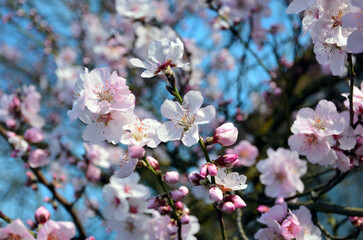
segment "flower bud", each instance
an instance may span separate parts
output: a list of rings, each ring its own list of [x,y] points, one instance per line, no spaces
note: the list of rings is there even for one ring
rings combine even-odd
[[[150,164],[155,170],[160,170],[159,162],[154,158],[150,156],[147,156],[146,158],[147,160]]]
[[[175,207],[179,210],[183,210],[184,206],[182,202],[178,201],[175,203]]]
[[[235,143],[237,139],[238,135],[238,131],[236,127],[231,123],[225,123],[216,129],[213,137],[213,141],[214,143],[218,143],[223,146],[229,146]]]
[[[188,215],[183,215],[182,217],[181,215],[180,222],[183,224],[188,224],[190,221],[190,216]]]
[[[193,172],[189,174],[188,177],[189,181],[195,186],[198,186],[202,184],[200,182],[204,180],[204,176],[203,178],[199,173],[195,172]]]
[[[42,206],[43,207],[39,207],[35,212],[35,213],[34,217],[37,224],[43,224],[48,221],[48,220],[50,217],[50,213],[46,208]]]
[[[171,211],[171,207],[169,206],[161,206],[160,208],[159,206],[157,210],[161,213],[160,214],[164,215],[168,215]]]
[[[229,202],[226,202],[222,203],[220,207],[222,211],[226,212],[227,213],[231,214],[235,211],[235,207],[233,203],[228,201]]]
[[[223,194],[222,190],[218,187],[214,186],[209,189],[209,199],[214,202],[219,202],[223,200]]]
[[[129,154],[131,158],[143,158],[145,156],[145,152],[144,148],[134,145],[135,146],[131,146],[128,150],[129,150]]]
[[[230,195],[226,197],[225,198],[225,202],[229,201],[232,202],[235,208],[235,209],[242,208],[247,206],[245,202],[237,195]]]
[[[101,169],[91,164],[89,164],[87,168],[86,175],[87,179],[92,182],[94,182],[98,181],[101,177]]]
[[[5,122],[8,129],[12,129],[16,127],[16,121],[13,119],[6,119],[6,121]]]
[[[26,131],[24,134],[24,139],[28,141],[34,143],[40,142],[44,140],[44,135],[41,129],[37,128],[31,128],[27,130]]]
[[[164,176],[164,181],[169,184],[174,184],[178,182],[179,182],[179,173],[176,171],[168,171],[170,172],[166,172]]]
[[[185,196],[183,192],[179,190],[174,190],[171,192],[170,193],[171,198],[175,201],[179,201],[185,197],[183,196]]]
[[[211,163],[207,163],[203,165],[200,171],[200,176],[204,178],[208,176],[209,175],[214,176],[218,175],[217,174],[218,169],[216,165]]]
[[[221,167],[225,167],[227,168],[232,167],[238,163],[239,162],[238,158],[238,154],[226,154],[224,155],[219,157],[215,162],[215,164]]]
[[[147,208],[150,209],[154,209],[160,206],[161,204],[160,205],[160,201],[159,197],[156,197],[149,199]]]
[[[179,190],[183,192],[184,196],[185,196],[189,193],[189,189],[185,186],[181,186],[180,188],[179,186]]]

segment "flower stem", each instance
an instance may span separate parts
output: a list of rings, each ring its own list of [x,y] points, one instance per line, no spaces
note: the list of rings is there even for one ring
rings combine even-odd
[[[146,157],[143,158],[144,161],[147,165],[148,170],[150,170],[153,174],[166,195],[171,206],[173,210],[173,217],[177,220],[178,232],[178,240],[182,240],[181,231],[181,224],[179,215],[178,215],[176,207],[173,200],[169,194],[164,183],[161,178],[161,177],[155,170],[148,161]]]
[[[349,53],[346,55],[348,56],[347,58],[349,66],[350,84],[349,104],[350,118],[350,126],[353,127],[354,112],[353,109],[353,95],[354,83],[354,79],[356,75],[355,73],[353,64],[352,59],[352,55],[353,54]]]

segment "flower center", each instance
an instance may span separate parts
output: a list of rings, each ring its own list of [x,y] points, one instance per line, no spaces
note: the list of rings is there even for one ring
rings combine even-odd
[[[9,233],[6,239],[5,237],[5,240],[20,240],[23,238],[17,234],[11,233]]]
[[[113,206],[114,204],[116,208],[121,204],[121,202],[119,198],[118,197],[114,197],[113,201],[112,202]]]
[[[343,11],[341,10],[339,10],[336,16],[332,16],[333,24],[332,28],[333,27],[334,28],[340,26],[342,26],[342,21]]]
[[[317,113],[314,118],[314,122],[313,127],[318,129],[320,130],[324,130],[326,127],[326,120],[322,119]]]
[[[172,60],[168,60],[168,61],[162,64],[158,64],[158,69],[153,73],[156,74],[157,74],[162,71],[166,70],[168,66],[172,67],[176,67],[176,65],[174,64],[172,64]]]
[[[114,92],[116,92],[119,90],[114,87],[114,84],[111,84],[107,79],[105,82],[105,85],[101,86],[101,84],[99,81],[98,83],[94,85],[96,96],[99,100],[100,101],[105,101],[110,102],[112,101],[114,96]]]
[[[100,114],[96,120],[98,122],[103,122],[105,125],[106,127],[110,121],[113,120],[112,115],[111,117],[111,113],[106,113],[108,114]]]
[[[194,122],[195,119],[193,115],[188,111],[183,111],[182,113],[178,113],[173,119],[177,124],[178,125],[184,129],[184,131],[188,131],[191,127]]]
[[[150,126],[146,124],[141,120],[138,123],[138,121],[134,123],[134,127],[132,135],[136,141],[140,141],[145,137],[147,136],[147,131]]]
[[[135,229],[135,224],[134,226],[133,222],[127,221],[126,224],[126,230],[132,233],[133,233],[133,232]]]
[[[125,153],[122,154],[119,166],[121,168],[130,161],[129,154],[128,156],[128,152],[129,151],[125,150]]]

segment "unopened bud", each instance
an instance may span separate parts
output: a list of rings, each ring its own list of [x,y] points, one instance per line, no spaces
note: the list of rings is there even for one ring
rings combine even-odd
[[[215,164],[221,167],[225,167],[227,168],[232,167],[238,163],[239,162],[237,154],[226,154],[224,155],[219,157],[215,162]]]
[[[164,181],[169,184],[174,184],[178,182],[179,182],[179,173],[176,171],[168,171],[170,172],[166,172],[164,176]]]
[[[180,222],[183,224],[188,224],[190,221],[190,216],[188,215],[183,215],[182,217],[181,215]]]
[[[218,187],[214,186],[209,189],[209,199],[214,202],[219,202],[223,200],[223,194],[222,190]]]
[[[128,150],[129,150],[129,154],[131,158],[143,158],[145,155],[145,149],[141,147],[134,145],[135,146],[131,146]]]
[[[149,156],[146,158],[152,167],[156,170],[160,170],[159,162],[154,158],[150,156]]]
[[[236,127],[231,123],[225,123],[216,129],[214,134],[213,139],[214,143],[218,143],[223,146],[228,146],[232,145],[236,142],[238,135],[238,131]]]
[[[35,212],[34,218],[37,224],[43,224],[48,221],[50,217],[50,213],[46,208],[42,206],[43,207],[39,207]]]
[[[222,211],[223,211],[230,214],[234,212],[235,211],[235,207],[233,203],[228,201],[229,202],[226,202],[222,203],[220,207]]]
[[[217,174],[218,169],[216,165],[211,163],[207,163],[203,165],[200,171],[200,176],[204,178],[208,176],[209,175],[214,176],[218,175]]]
[[[204,179],[204,177],[202,177],[199,173],[195,172],[193,172],[189,174],[188,177],[189,181],[195,186],[197,186],[201,185],[201,181],[205,180]]]

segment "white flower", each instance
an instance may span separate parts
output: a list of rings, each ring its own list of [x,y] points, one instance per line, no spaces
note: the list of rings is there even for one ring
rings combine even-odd
[[[83,111],[80,118],[84,123],[88,124],[84,131],[82,136],[84,140],[89,142],[93,144],[99,144],[106,140],[109,142],[116,144],[121,140],[123,132],[123,126],[133,122],[134,116],[132,111],[126,112],[112,111],[108,113],[104,114],[96,114],[91,112],[87,109],[88,110]]]
[[[145,16],[149,16],[152,11],[152,7],[150,1],[148,0],[116,0],[116,1],[115,5],[117,13],[126,17],[137,19],[145,17]]]
[[[246,183],[247,177],[243,175],[240,175],[236,172],[226,173],[226,172],[223,168],[219,168],[216,176],[215,177],[216,184],[221,186],[224,190],[231,191],[242,190],[248,187]]]
[[[157,128],[159,128],[161,124],[157,121],[152,119],[147,119],[141,120],[137,118],[134,123],[124,126],[124,133],[121,140],[121,143],[127,145],[136,145],[142,147],[146,145],[151,148],[155,148],[159,144],[161,140],[158,137],[156,133]]]
[[[155,41],[150,44],[148,51],[148,60],[145,62],[137,58],[133,58],[129,60],[132,65],[142,68],[147,69],[141,75],[141,77],[148,78],[153,77],[159,73],[165,71],[169,67],[182,67],[185,65],[181,61],[183,54],[184,50],[184,46],[182,42],[178,37],[175,43],[166,38],[162,38],[161,40]]]
[[[104,215],[106,219],[117,219],[115,220],[121,221],[125,219],[126,218],[129,211],[129,204],[127,200],[125,195],[120,192],[118,187],[111,184],[107,184],[103,189],[102,191],[103,195],[103,199],[107,204],[105,208],[103,210],[103,215]]]
[[[188,147],[193,145],[198,142],[199,138],[198,124],[204,124],[209,123],[211,119],[215,117],[215,108],[211,105],[201,108],[203,102],[203,98],[201,92],[197,91],[189,91],[184,97],[183,105],[181,105],[177,102],[169,100],[165,100],[161,107],[161,112],[164,117],[172,120],[161,125],[157,132],[159,139],[164,142],[177,140],[181,139],[184,145]]]

